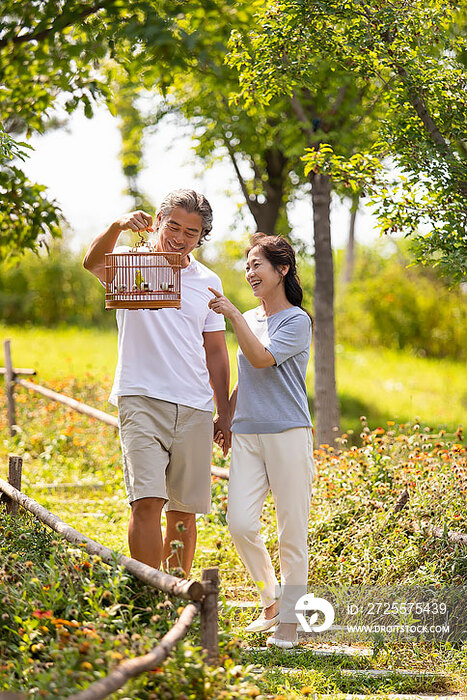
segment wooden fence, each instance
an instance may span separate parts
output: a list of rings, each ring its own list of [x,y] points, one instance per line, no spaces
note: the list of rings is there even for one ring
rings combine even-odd
[[[17,514],[20,505],[71,543],[81,545],[88,554],[97,555],[105,562],[111,565],[121,565],[136,577],[156,589],[189,601],[175,624],[156,646],[147,654],[123,662],[107,676],[92,684],[85,690],[70,697],[74,700],[97,700],[107,697],[122,686],[131,678],[158,666],[170,653],[177,642],[185,636],[196,616],[200,613],[201,645],[205,650],[208,663],[216,663],[218,658],[218,602],[219,580],[218,567],[203,569],[201,581],[181,579],[113,551],[76,530],[21,491],[22,457],[10,454],[8,468],[8,482],[0,478],[1,500],[5,502],[7,510],[13,516]],[[118,429],[118,422],[116,417],[34,383],[20,378],[19,375],[35,375],[35,370],[26,368],[16,369],[12,365],[10,341],[4,342],[5,367],[0,369],[0,374],[5,374],[5,384],[9,430],[12,437],[16,432],[16,410],[14,392],[16,385],[35,392],[112,426]],[[211,465],[213,476],[228,478],[228,470]]]
[[[61,403],[76,411],[96,419],[118,429],[118,419],[114,416],[60,393],[51,390],[38,384],[20,378],[20,375],[36,375],[36,370],[29,368],[14,368],[12,363],[11,352],[11,344],[10,340],[4,340],[4,349],[5,367],[0,369],[0,374],[5,375],[5,388],[7,399],[7,407],[9,431],[11,436],[15,435],[17,423],[16,420],[16,410],[14,393],[16,384],[26,389],[40,394],[51,400]],[[211,472],[214,477],[229,479],[229,470],[211,464]]]

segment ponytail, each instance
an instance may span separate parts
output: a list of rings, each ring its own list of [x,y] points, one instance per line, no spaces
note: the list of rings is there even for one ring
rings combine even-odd
[[[303,291],[301,287],[299,279],[296,273],[297,272],[293,272],[290,266],[288,271],[284,278],[284,290],[288,301],[293,305],[302,308],[303,295]]]

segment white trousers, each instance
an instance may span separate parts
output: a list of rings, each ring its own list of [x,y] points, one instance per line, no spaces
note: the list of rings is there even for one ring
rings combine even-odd
[[[228,499],[227,521],[232,538],[239,554],[259,590],[263,606],[267,607],[280,597],[280,622],[296,623],[295,602],[306,593],[308,566],[307,535],[312,483],[314,475],[312,428],[301,427],[274,434],[233,434]],[[276,510],[278,533],[281,583],[279,587],[272,563],[260,533],[260,518],[264,502],[270,489],[272,493]]]

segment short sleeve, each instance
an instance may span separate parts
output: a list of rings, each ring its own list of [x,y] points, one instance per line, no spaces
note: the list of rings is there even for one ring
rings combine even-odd
[[[224,331],[226,326],[224,317],[222,314],[218,314],[211,309],[208,309],[208,312],[205,321],[203,332],[207,332]],[[220,278],[216,277],[208,284],[213,288],[223,293],[223,289],[222,284]],[[209,298],[211,298],[211,292],[209,292]]]
[[[270,336],[269,343],[265,345],[266,349],[274,356],[277,367],[291,357],[304,351],[308,351],[311,341],[311,321],[309,317],[305,312],[286,318]]]

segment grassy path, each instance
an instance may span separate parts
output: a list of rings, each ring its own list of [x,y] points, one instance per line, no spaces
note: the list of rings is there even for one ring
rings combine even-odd
[[[467,549],[415,535],[407,526],[418,513],[429,513],[432,519],[450,529],[467,532],[465,448],[429,431],[401,429],[391,424],[373,432],[364,427],[364,446],[346,449],[339,455],[326,449],[315,452],[320,477],[315,484],[313,505],[310,517],[310,590],[329,583],[396,586],[405,581],[433,586],[463,584],[467,575]],[[299,652],[264,651],[265,635],[246,636],[243,630],[256,610],[232,604],[236,601],[257,601],[256,592],[236,554],[225,524],[227,482],[213,479],[213,513],[199,519],[199,542],[193,575],[199,578],[202,567],[220,566],[222,590],[221,628],[241,674],[265,697],[337,696],[342,693],[369,694],[381,697],[396,693],[444,695],[450,692],[467,692],[467,644],[446,645],[442,640],[423,641],[370,634],[359,640],[343,639],[341,633],[304,638]],[[127,553],[126,528],[128,513],[123,490],[118,441],[114,429],[24,392],[18,395],[21,432],[13,440],[7,437],[4,411],[0,412],[2,441],[0,458],[5,465],[8,451],[20,453],[24,459],[23,490],[74,527],[111,548]],[[105,399],[102,387],[93,383],[62,380],[56,388],[101,407]],[[272,502],[268,501],[264,517],[264,537],[278,567],[277,542]],[[395,518],[389,514],[402,487],[409,486],[411,498],[409,507]],[[318,654],[324,649],[335,649],[344,643],[353,645],[354,653]],[[74,488],[51,488],[50,484],[75,484]],[[223,467],[224,462],[217,453],[216,462]],[[223,697],[247,697],[241,694]]]
[[[409,524],[423,516],[442,527],[467,533],[467,454],[458,437],[450,436],[427,420],[419,426],[400,426],[387,411],[389,392],[379,391],[378,428],[358,424],[364,440],[359,448],[342,441],[340,454],[326,448],[315,453],[319,476],[316,480],[309,526],[310,590],[317,591],[322,585],[396,587],[406,583],[463,590],[467,577],[467,548],[415,534]],[[202,567],[220,566],[222,592],[221,625],[222,671],[202,671],[203,690],[185,697],[338,697],[349,693],[382,698],[397,693],[440,695],[467,693],[467,640],[446,643],[442,639],[424,640],[370,632],[357,639],[343,638],[341,632],[304,637],[299,651],[264,650],[265,635],[246,636],[243,629],[255,613],[255,608],[235,605],[239,601],[257,601],[256,591],[236,553],[225,524],[227,482],[213,478],[213,508],[210,515],[198,519],[199,539],[193,576],[199,577]],[[23,490],[78,530],[116,550],[128,553],[126,538],[128,511],[123,490],[118,438],[114,429],[22,390],[17,395],[19,434],[12,440],[7,434],[5,406],[0,407],[0,460],[4,476],[8,451],[23,455],[24,462]],[[116,348],[112,334],[68,330],[52,335],[32,330],[12,335],[15,365],[38,367],[41,380],[54,389],[108,411],[106,398],[112,378],[107,366]],[[118,618],[127,608],[114,610],[111,625],[102,632],[102,656],[89,655],[84,659],[72,637],[51,662],[30,653],[31,641],[4,649],[0,632],[0,689],[21,687],[14,668],[22,669],[29,687],[50,688],[55,672],[59,677],[77,659],[72,682],[86,684],[88,676],[98,677],[107,664],[115,664],[118,654],[133,654],[149,640],[165,614],[144,613],[144,606],[121,619],[130,632],[118,631]],[[451,416],[453,429],[463,414],[460,380],[466,369],[449,363],[440,365],[400,355],[342,350],[339,355],[342,387],[359,385],[360,397],[373,386],[370,403],[377,407],[378,388],[393,380],[414,388],[414,395],[429,408],[425,384],[433,387],[433,396],[445,402],[430,415]],[[157,684],[137,682],[114,697],[155,698],[182,698],[189,681],[198,689],[201,660],[194,646],[197,631],[192,639],[181,646],[176,661],[166,663],[157,675]],[[83,579],[74,585],[85,590],[87,597],[72,612],[83,620],[88,613],[107,615],[106,591],[120,585],[115,579],[95,580],[83,570]],[[262,533],[278,568],[278,547],[272,502],[266,502]],[[24,596],[18,604],[25,605],[36,596],[24,574],[35,555],[29,551],[13,561],[20,568]],[[8,564],[13,543],[0,522],[0,551]],[[410,489],[409,505],[396,516],[391,511],[403,487]],[[46,590],[53,566],[50,559],[42,574]],[[448,383],[452,384],[452,402],[443,395]],[[50,643],[51,653],[62,644],[59,637]],[[61,617],[73,614],[62,601]],[[410,409],[398,407],[399,415],[410,417]],[[215,461],[222,467],[226,462],[216,452]]]

